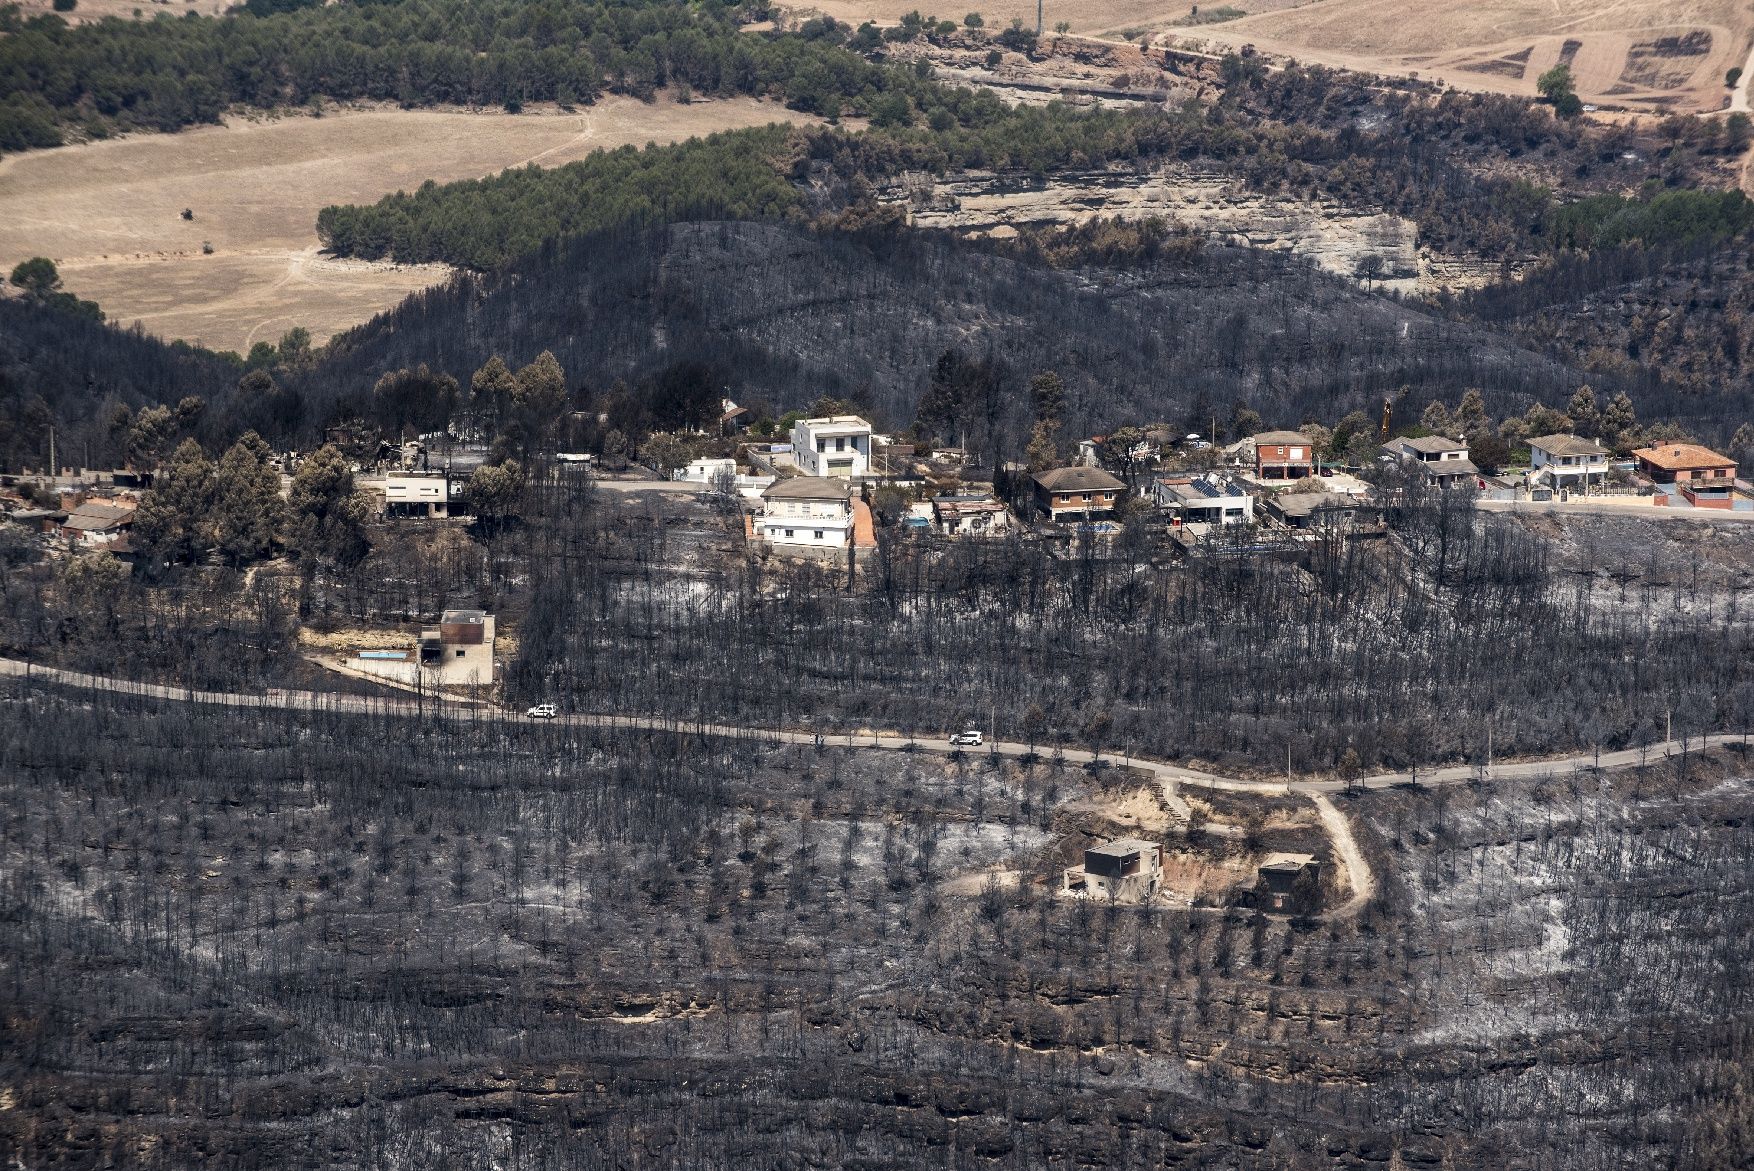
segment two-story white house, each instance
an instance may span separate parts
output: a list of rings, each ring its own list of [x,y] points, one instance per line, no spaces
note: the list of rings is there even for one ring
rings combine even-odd
[[[1608,469],[1609,450],[1592,440],[1571,434],[1553,434],[1528,440],[1531,452],[1531,479],[1545,481],[1555,488],[1587,488],[1590,484],[1603,482]]]
[[[846,548],[851,542],[854,512],[847,482],[838,478],[796,477],[779,480],[762,492],[762,508],[753,521],[755,535],[781,551],[788,547],[812,549]]]
[[[441,472],[390,471],[385,478],[385,515],[407,517],[444,517],[448,515],[451,501],[451,488],[448,473]]]
[[[1478,476],[1478,470],[1469,457],[1469,449],[1465,443],[1442,436],[1398,437],[1382,445],[1384,452],[1406,465],[1416,465],[1430,485],[1447,488]]]
[[[864,418],[849,415],[798,420],[791,430],[794,462],[799,471],[813,477],[855,477],[867,475],[871,469],[872,427]]]

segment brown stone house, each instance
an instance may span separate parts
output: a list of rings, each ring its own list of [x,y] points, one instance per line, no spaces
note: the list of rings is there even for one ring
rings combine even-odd
[[[1034,475],[1036,505],[1039,511],[1055,522],[1083,521],[1111,517],[1121,495],[1127,491],[1126,486],[1120,479],[1098,468],[1078,467],[1062,467]]]

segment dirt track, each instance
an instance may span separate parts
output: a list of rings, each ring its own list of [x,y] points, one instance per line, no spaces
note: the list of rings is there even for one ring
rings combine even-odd
[[[1229,777],[1144,758],[1098,753],[1085,749],[1052,748],[1054,760],[1074,764],[1105,763],[1137,770],[1156,778],[1169,797],[1181,783],[1235,792],[1306,795],[1313,803],[1346,871],[1350,894],[1346,902],[1328,912],[1329,918],[1356,915],[1376,892],[1376,880],[1347,819],[1326,795],[1347,788],[1342,781],[1273,782]],[[400,699],[295,691],[271,691],[260,695],[199,691],[38,666],[22,660],[0,658],[0,677],[29,678],[77,688],[117,692],[161,699],[240,707],[267,707],[416,716],[462,705],[440,696]],[[992,741],[978,749],[962,750],[942,742],[868,730],[837,734],[700,723],[645,717],[580,713],[558,717],[557,722],[574,726],[664,731],[684,735],[757,739],[768,742],[955,755],[965,750],[1014,757],[1033,756],[1043,749],[1018,742]],[[1411,784],[1446,786],[1496,779],[1529,779],[1592,768],[1630,767],[1675,752],[1733,743],[1750,743],[1749,737],[1721,734],[1686,743],[1677,741],[1614,752],[1540,759],[1487,766],[1460,765],[1432,770],[1378,774],[1357,783],[1359,793]]]

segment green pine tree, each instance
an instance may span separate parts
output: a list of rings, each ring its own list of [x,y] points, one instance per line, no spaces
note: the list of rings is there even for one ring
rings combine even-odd
[[[211,545],[210,515],[214,494],[214,467],[196,440],[186,439],[173,452],[166,467],[158,474],[152,491],[147,494],[136,513],[135,532],[142,545],[157,558],[180,563],[191,562]]]
[[[263,557],[271,551],[283,521],[284,507],[280,492],[280,475],[272,461],[272,450],[253,430],[242,437],[224,453],[215,471],[212,521],[216,546],[234,566]]]

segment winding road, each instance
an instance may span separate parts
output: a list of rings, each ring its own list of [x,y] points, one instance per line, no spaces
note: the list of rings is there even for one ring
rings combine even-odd
[[[1357,914],[1375,894],[1376,880],[1345,815],[1332,801],[1329,794],[1349,791],[1343,780],[1269,781],[1225,776],[1147,758],[994,740],[974,751],[1012,758],[1039,755],[1073,765],[1098,762],[1139,771],[1156,779],[1167,804],[1186,818],[1189,807],[1177,790],[1184,785],[1222,791],[1308,797],[1347,872],[1350,898],[1323,917],[1342,918]],[[245,708],[267,707],[364,714],[419,716],[441,708],[487,710],[511,716],[505,709],[437,695],[410,699],[277,689],[258,694],[208,691],[133,681],[33,664],[24,660],[0,658],[0,677],[34,679],[63,686],[175,701]],[[1405,785],[1450,786],[1479,781],[1532,779],[1586,770],[1640,766],[1673,753],[1754,741],[1754,736],[1716,734],[1609,752],[1378,774],[1354,780],[1351,792],[1378,790]],[[623,715],[582,713],[556,717],[554,723],[570,726],[620,728],[728,738],[755,737],[774,743],[925,752],[948,756],[967,751],[944,742],[870,730],[831,734]]]

